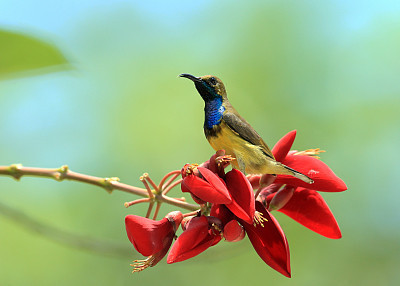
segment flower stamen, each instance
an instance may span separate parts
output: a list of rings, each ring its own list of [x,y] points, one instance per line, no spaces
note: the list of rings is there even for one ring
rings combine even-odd
[[[186,171],[186,175],[190,175],[194,173],[194,172],[197,168],[200,165],[196,163],[192,164],[191,164],[188,166],[187,167],[185,171]]]
[[[153,262],[154,262],[155,258],[154,256],[150,256],[143,260],[134,260],[132,264],[129,265],[133,267],[135,267],[134,268],[132,272],[133,273],[142,271],[149,267],[153,266]]]
[[[320,159],[320,157],[316,155],[319,155],[321,153],[327,152],[324,150],[319,149],[321,148],[316,148],[314,149],[309,149],[302,151],[300,151],[293,154],[296,155],[303,155],[312,156],[316,158],[316,159]]]
[[[253,224],[256,228],[257,224],[261,225],[261,227],[265,227],[264,226],[263,222],[266,221],[268,221],[268,219],[264,218],[262,213],[258,211],[255,211]]]
[[[214,223],[212,223],[211,226],[211,230],[214,235],[220,235],[221,237],[223,236],[223,232],[221,228],[218,224]]]
[[[230,155],[222,155],[224,156],[220,156],[215,159],[215,160],[217,164],[217,165],[221,165],[223,166],[230,163],[232,161],[237,159],[235,158]]]

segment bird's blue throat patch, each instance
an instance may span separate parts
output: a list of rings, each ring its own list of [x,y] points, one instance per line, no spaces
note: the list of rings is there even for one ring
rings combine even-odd
[[[214,126],[219,124],[221,121],[225,108],[222,104],[222,98],[216,98],[212,100],[205,103],[205,126],[210,129]]]

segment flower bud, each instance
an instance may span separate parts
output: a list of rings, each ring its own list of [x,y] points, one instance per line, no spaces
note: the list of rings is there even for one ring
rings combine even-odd
[[[242,240],[245,236],[245,231],[241,225],[235,220],[230,220],[225,226],[223,230],[223,235],[226,241],[231,242],[236,242]]]

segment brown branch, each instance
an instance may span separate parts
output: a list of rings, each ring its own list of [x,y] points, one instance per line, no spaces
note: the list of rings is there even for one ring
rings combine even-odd
[[[18,180],[23,176],[28,176],[50,178],[60,181],[67,180],[81,182],[101,187],[110,193],[114,190],[117,190],[148,198],[150,195],[147,189],[140,188],[119,182],[119,178],[116,177],[104,178],[87,175],[71,171],[66,165],[56,169],[46,168],[24,167],[20,164],[15,164],[8,166],[0,166],[0,175],[10,176]],[[181,201],[160,194],[154,196],[155,201],[162,203],[164,202],[190,211],[198,210],[200,206]],[[154,182],[151,184],[156,186]]]

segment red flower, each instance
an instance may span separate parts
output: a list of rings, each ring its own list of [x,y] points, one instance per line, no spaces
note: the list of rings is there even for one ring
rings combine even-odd
[[[261,203],[255,201],[252,185],[245,175],[235,168],[225,174],[212,162],[217,159],[214,155],[211,159],[202,165],[213,169],[214,172],[203,167],[195,167],[186,171],[187,165],[182,172],[184,177],[182,190],[187,191],[204,201],[212,203],[210,215],[220,221],[217,230],[221,231],[227,241],[238,241],[244,238],[247,233],[256,251],[266,263],[284,275],[290,277],[290,265],[288,245],[282,230],[277,222],[269,213]],[[220,234],[216,239],[216,230],[211,228],[216,224],[210,224],[210,217],[201,216],[192,219],[188,227],[173,245],[168,256],[168,263],[182,261],[192,257],[202,252],[221,239]],[[217,189],[222,179],[231,199],[231,203],[217,203],[212,196],[222,194]],[[267,184],[273,180],[273,176],[262,181],[260,185]],[[258,212],[256,215],[256,203]],[[218,188],[225,190],[222,186]]]
[[[274,183],[289,184],[287,185],[298,186],[320,191],[331,192],[339,192],[344,191],[348,188],[343,181],[338,177],[334,173],[327,165],[315,157],[304,155],[299,155],[303,153],[307,155],[307,152],[289,152],[296,135],[295,129],[287,134],[279,140],[272,150],[272,152],[277,160],[311,178],[314,182],[312,185],[308,184],[292,176],[284,175],[278,175]]]
[[[290,255],[287,240],[279,224],[276,220],[265,208],[260,202],[256,202],[256,210],[261,214],[264,220],[256,224],[249,224],[243,221],[240,221],[244,228],[255,250],[265,263],[285,276],[290,277]]]
[[[181,188],[183,192],[189,192],[195,197],[193,197],[198,203],[211,202],[211,203],[222,204],[231,203],[231,197],[229,192],[223,180],[214,173],[208,169],[201,167],[191,167],[191,165],[185,165],[182,171],[183,180],[181,184]],[[197,168],[195,169],[199,172],[196,176],[192,168]],[[201,200],[200,202],[197,201],[197,198]],[[199,177],[201,174],[202,178]]]
[[[214,204],[223,204],[235,214],[239,218],[249,223],[253,222],[255,210],[254,201],[255,203],[254,193],[251,185],[245,175],[238,170],[233,169],[226,174],[224,180],[215,173],[208,169],[203,167],[190,166],[186,165],[182,170],[183,180],[181,186],[182,191],[191,193],[196,202],[208,202]]]
[[[217,218],[221,221],[221,227],[223,230],[223,235],[226,241],[234,242],[242,240],[245,236],[245,232],[242,226],[238,224],[238,219],[225,205],[221,205],[213,204],[210,211],[210,215]]]
[[[256,201],[255,203],[255,207],[257,211],[256,223],[249,223],[237,217],[224,205],[213,205],[211,209],[210,215],[216,217],[221,220],[223,228],[223,234],[226,240],[234,242],[243,239],[246,232],[255,250],[263,260],[266,263],[271,267],[284,275],[290,278],[290,257],[288,244],[285,236],[280,226],[276,220],[260,202]],[[242,227],[244,228],[245,232],[242,232]]]
[[[127,216],[125,220],[128,237],[138,252],[148,257],[144,260],[134,262],[134,272],[156,265],[166,254],[174,239],[177,227],[181,222],[184,230],[173,245],[167,258],[169,264],[186,260],[199,254],[220,241],[224,237],[226,241],[233,242],[243,239],[246,233],[257,253],[265,263],[287,277],[291,277],[289,248],[287,240],[278,222],[269,212],[277,209],[315,232],[330,238],[341,238],[340,230],[334,217],[321,195],[316,191],[338,192],[346,190],[346,185],[328,166],[313,156],[317,154],[319,149],[312,149],[302,152],[290,151],[297,131],[292,131],[283,137],[272,150],[276,160],[310,177],[315,183],[307,184],[300,180],[291,176],[267,174],[246,176],[237,169],[225,173],[225,169],[233,159],[222,150],[217,151],[210,159],[199,166],[195,164],[186,164],[181,171],[181,188],[183,192],[189,192],[193,198],[200,206],[195,212],[186,214],[184,220],[181,212],[170,212],[164,219],[157,221],[132,215]],[[164,184],[165,177],[160,184],[165,186],[171,183],[180,172],[173,171],[166,176],[173,174],[175,176]],[[151,201],[152,190],[145,184],[150,198],[140,200]],[[157,195],[165,195],[170,189],[160,190]],[[189,204],[191,210],[196,208]],[[258,189],[255,195],[253,189]],[[175,198],[175,204],[180,201]],[[155,182],[150,181],[154,187]],[[191,217],[196,212],[197,216]]]
[[[226,182],[227,186],[232,198],[232,202],[230,204],[226,204],[226,207],[237,217],[248,223],[253,223],[255,211],[255,202],[254,193],[251,184],[243,173],[236,169],[233,169],[226,174]]]
[[[156,265],[165,255],[168,251],[172,243],[176,230],[183,218],[182,212],[175,211],[168,214],[166,217],[159,221],[155,221],[150,219],[134,215],[127,215],[125,218],[126,231],[129,239],[137,251],[148,258],[144,260],[136,260],[132,265],[134,268],[133,272],[137,272]]]
[[[221,239],[220,231],[219,227],[220,223],[214,218],[205,216],[201,216],[192,218],[186,225],[186,229],[178,238],[172,247],[167,258],[167,263],[171,264],[172,263],[183,261],[193,257],[199,254],[207,249],[212,246],[218,243]]]
[[[285,205],[278,210],[279,211],[285,214],[311,230],[319,234],[332,239],[337,239],[341,238],[341,231],[334,216],[326,203],[320,194],[316,191],[300,187],[297,187],[294,191],[291,197]],[[274,193],[267,197],[267,204],[273,200]],[[290,188],[286,185],[285,189]]]
[[[308,176],[315,181],[310,185],[294,177],[283,175],[278,175],[274,183],[262,190],[258,199],[264,202],[269,210],[277,210],[287,215],[308,228],[320,234],[329,238],[341,238],[341,233],[339,227],[334,217],[326,203],[322,197],[317,191],[338,192],[346,190],[347,188],[344,182],[338,177],[333,172],[327,165],[315,157],[307,156],[308,151],[303,152],[289,151],[294,141],[296,135],[296,131],[291,131],[280,140],[274,147],[272,151],[276,159],[286,165]],[[253,182],[256,179],[252,178]]]

